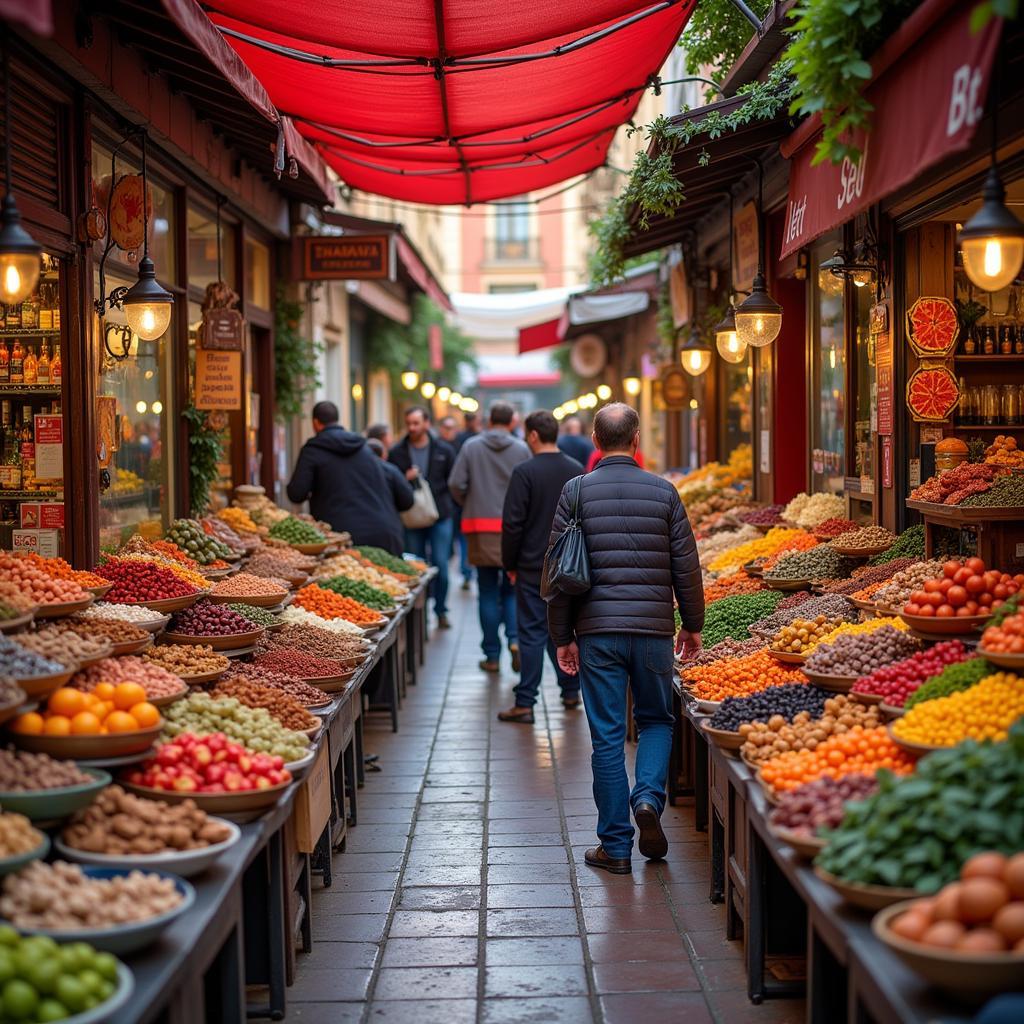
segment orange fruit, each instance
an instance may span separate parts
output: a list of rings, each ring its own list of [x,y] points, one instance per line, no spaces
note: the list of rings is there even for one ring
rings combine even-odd
[[[116,685],[113,697],[115,709],[127,711],[140,702],[145,702],[147,695],[145,690],[139,683],[127,682]]]
[[[43,735],[54,736],[68,736],[71,732],[71,722],[69,718],[63,716],[55,715],[46,720],[43,730]]]
[[[50,697],[47,706],[49,711],[56,715],[71,718],[86,708],[85,695],[82,691],[68,687],[62,687],[54,692]]]
[[[134,705],[130,710],[130,715],[137,723],[137,728],[147,728],[155,726],[159,723],[161,718],[159,709],[145,700]]]
[[[101,721],[96,715],[89,711],[83,711],[74,716],[71,720],[70,727],[71,734],[76,735],[84,735],[99,734],[101,729]]]
[[[17,717],[14,721],[11,726],[12,731],[24,735],[38,735],[42,734],[45,724],[43,717],[38,712],[29,712]]]
[[[139,726],[133,715],[127,712],[118,710],[114,710],[108,714],[103,723],[104,729],[110,733],[116,733],[133,732],[138,730]]]
[[[99,701],[90,709],[102,722],[115,708],[112,701]]]
[[[116,689],[115,685],[108,682],[101,682],[94,687],[92,692],[100,699],[104,701],[112,700]]]
[[[99,702],[99,699],[93,692],[83,693],[84,705],[84,709],[90,709],[96,706]]]

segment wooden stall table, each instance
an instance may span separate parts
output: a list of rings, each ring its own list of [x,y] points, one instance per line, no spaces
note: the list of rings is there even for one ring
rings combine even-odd
[[[906,505],[922,515],[925,528],[925,558],[932,558],[937,547],[935,536],[938,528],[969,530],[977,536],[977,555],[989,566],[1009,571],[1010,567],[1024,562],[1024,510],[1017,508],[962,507],[908,499]]]

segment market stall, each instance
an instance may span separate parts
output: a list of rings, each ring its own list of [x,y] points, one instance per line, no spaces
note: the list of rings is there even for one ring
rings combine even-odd
[[[1024,597],[1024,575],[1015,544],[1002,542],[1024,518],[1012,456],[1000,445],[935,474],[907,504],[925,513],[926,523],[897,534],[847,518],[847,500],[826,492],[799,495],[783,506],[754,503],[719,466],[677,483],[695,532],[705,580],[704,648],[678,666],[676,734],[670,771],[670,799],[694,798],[697,829],[708,832],[709,898],[726,904],[726,937],[744,941],[750,1000],[806,993],[809,1020],[969,1020],[986,998],[1018,990],[1024,971],[1024,803]],[[986,527],[975,535],[959,528],[972,522]]]
[[[309,949],[315,935],[308,896],[313,872],[331,885],[331,854],[357,820],[357,791],[362,771],[362,721],[366,714],[385,709],[397,729],[400,703],[425,637],[421,600],[433,571],[374,548],[359,548],[306,517],[291,516],[249,488],[232,505],[202,520],[175,520],[161,539],[133,536],[88,572],[36,555],[0,554],[0,681],[6,749],[0,751],[1,867],[0,934],[11,968],[12,1000],[28,1019],[60,1020],[94,1009],[116,1022],[185,1019],[204,1008],[210,1020],[282,1014],[296,947]],[[264,1005],[247,1005],[246,985],[266,989]]]

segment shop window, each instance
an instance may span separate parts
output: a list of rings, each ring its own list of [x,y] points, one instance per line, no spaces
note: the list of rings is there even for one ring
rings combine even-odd
[[[875,477],[875,449],[873,432],[876,428],[876,366],[874,344],[870,331],[870,313],[874,300],[874,290],[871,286],[857,287],[851,283],[846,286],[851,290],[854,321],[853,372],[855,379],[852,397],[853,448],[849,470],[852,477],[858,480],[857,493],[851,495],[851,516],[856,519],[873,519],[873,496],[876,492]]]
[[[271,294],[271,280],[270,251],[269,247],[250,237],[245,237],[245,303],[247,307],[252,306],[269,311],[272,305]]]
[[[811,490],[842,494],[845,488],[846,454],[846,417],[845,394],[846,385],[844,280],[819,267],[821,262],[830,257],[838,247],[837,238],[830,238],[813,250],[811,271],[813,286],[811,300],[811,363],[812,379],[810,421],[811,431]]]
[[[737,364],[729,364],[719,360],[719,367],[722,401],[720,425],[720,460],[724,462],[742,445],[749,449],[752,443],[753,417],[753,374],[752,351],[748,348],[744,361]]]
[[[221,216],[220,221],[220,272],[218,276],[218,239],[216,214],[189,206],[187,216],[188,238],[188,271],[190,288],[205,289],[209,284],[222,280],[237,291],[238,285],[235,256],[236,227]]]
[[[99,502],[99,542],[102,550],[115,549],[135,531],[151,539],[161,535],[174,513],[172,461],[173,441],[174,378],[170,354],[178,308],[175,304],[169,328],[161,338],[148,342],[131,335],[126,355],[120,335],[106,328],[125,325],[124,313],[115,308],[93,317],[93,335],[98,371],[98,446],[110,446],[110,485],[101,492]],[[167,285],[174,285],[174,195],[156,183],[150,173],[149,253],[156,266],[158,280]],[[114,246],[106,257],[103,288],[107,295],[113,288],[135,284],[141,250],[126,251]],[[111,150],[100,143],[92,146],[93,200],[105,215],[111,183]],[[116,176],[140,173],[141,167],[124,149],[117,156]],[[101,295],[98,262],[107,243],[102,239],[94,244],[95,269],[94,292]]]
[[[530,204],[521,200],[511,200],[495,204],[494,227],[494,234],[490,256],[494,260],[515,260],[535,259],[538,251],[537,240],[530,237]]]
[[[209,422],[219,429],[221,445],[221,457],[218,467],[218,478],[210,488],[210,506],[213,511],[225,507],[230,503],[234,485],[232,465],[233,437],[229,417],[225,412],[211,411],[206,414]],[[189,363],[190,394],[194,394],[195,369],[197,336],[202,323],[202,311],[200,302],[190,301],[188,305]]]

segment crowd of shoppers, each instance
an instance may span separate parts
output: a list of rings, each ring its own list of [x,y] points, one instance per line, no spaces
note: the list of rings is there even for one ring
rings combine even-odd
[[[387,424],[371,425],[365,438],[342,427],[334,403],[320,401],[313,409],[314,436],[302,447],[287,493],[294,503],[309,501],[311,513],[361,543],[376,544],[396,554],[409,550],[438,567],[431,589],[439,628],[447,627],[448,566],[458,536],[464,589],[476,570],[484,672],[499,672],[503,629],[514,672],[520,673],[513,706],[497,714],[503,722],[533,724],[546,653],[554,665],[564,706],[578,707],[581,693],[591,732],[593,783],[599,845],[585,853],[586,864],[614,873],[629,874],[636,821],[641,855],[653,859],[664,857],[668,844],[661,825],[672,733],[671,684],[674,651],[686,654],[699,647],[704,608],[701,574],[693,535],[675,487],[643,469],[638,413],[625,404],[605,405],[594,417],[592,440],[584,437],[580,420],[570,417],[561,436],[554,415],[541,409],[525,417],[525,442],[516,436],[517,414],[508,402],[492,404],[486,430],[480,431],[475,414],[466,414],[463,431],[449,415],[432,430],[429,410],[416,405],[405,412],[405,435],[394,444]],[[547,585],[546,560],[553,558],[552,545],[572,525],[581,531],[589,567],[589,588],[573,596]],[[627,687],[638,732],[634,785],[630,789],[624,754],[627,725]],[[419,517],[403,531],[400,514]],[[676,635],[673,609],[679,609],[682,626]]]

